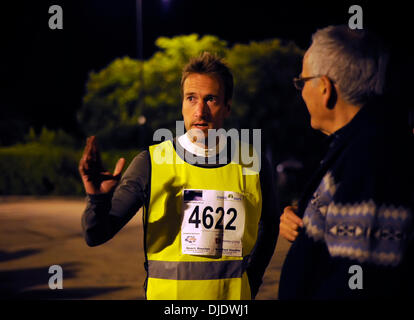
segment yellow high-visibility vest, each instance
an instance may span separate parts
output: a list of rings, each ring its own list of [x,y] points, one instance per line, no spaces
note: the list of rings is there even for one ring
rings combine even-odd
[[[149,148],[151,163],[150,197],[149,204],[144,213],[145,246],[148,272],[146,297],[150,300],[227,300],[246,300],[251,299],[250,287],[245,269],[247,260],[257,240],[258,228],[262,206],[262,196],[258,172],[248,174],[244,174],[242,164],[234,162],[215,168],[206,168],[190,164],[181,159],[175,151],[172,141],[168,140]],[[183,253],[182,246],[181,230],[183,221],[183,193],[185,189],[196,190],[212,190],[233,192],[243,195],[244,211],[244,231],[241,238],[242,252],[239,256],[217,255],[213,256],[205,255],[196,255]],[[202,222],[201,216],[198,221],[201,227]]]

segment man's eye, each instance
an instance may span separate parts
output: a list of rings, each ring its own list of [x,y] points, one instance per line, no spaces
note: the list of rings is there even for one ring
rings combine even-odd
[[[189,96],[188,95],[187,100],[191,102],[192,100],[193,102],[194,98],[193,96]]]
[[[213,96],[209,96],[211,97],[207,97],[206,100],[208,102],[215,102],[216,100],[217,99]]]

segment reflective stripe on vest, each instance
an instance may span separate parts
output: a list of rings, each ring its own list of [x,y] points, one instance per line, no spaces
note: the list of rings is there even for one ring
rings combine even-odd
[[[148,263],[148,273],[149,277],[154,278],[176,280],[205,280],[218,279],[241,278],[243,270],[243,260],[227,261],[210,261],[206,262],[192,261],[158,261],[150,260]]]
[[[240,164],[232,162],[226,165],[216,168],[206,168],[195,166],[183,161],[177,154],[171,141],[165,141],[157,145],[150,146],[151,170],[151,186],[149,204],[145,219],[145,241],[148,266],[147,299],[197,299],[201,300],[250,299],[250,291],[249,282],[246,274],[244,261],[251,252],[257,240],[258,228],[261,213],[262,203],[259,173],[247,175],[243,174],[245,168]],[[183,217],[183,192],[186,189],[228,191],[244,195],[245,217],[244,230],[242,238],[242,256],[216,256],[184,254],[182,251],[181,228]]]

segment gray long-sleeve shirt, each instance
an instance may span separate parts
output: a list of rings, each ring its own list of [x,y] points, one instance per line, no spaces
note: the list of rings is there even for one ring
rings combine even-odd
[[[96,246],[109,240],[131,219],[142,206],[147,206],[150,194],[151,161],[148,149],[137,155],[126,170],[114,192],[110,194],[87,195],[87,206],[82,217],[82,226],[86,242],[90,246]],[[262,192],[262,213],[260,218],[257,242],[250,256],[248,264],[247,271],[253,298],[256,294],[261,284],[265,270],[269,263],[274,251],[278,237],[280,212],[276,196],[273,174],[268,162],[263,157],[261,163],[260,180]],[[226,164],[208,164],[212,162],[204,159],[201,163],[196,165],[213,169]],[[187,151],[182,148],[176,148],[178,154],[185,159],[179,150]],[[231,151],[227,155],[227,164],[231,159]],[[178,142],[174,141],[175,148]],[[222,157],[218,153],[217,158]],[[193,154],[193,159],[197,157]]]

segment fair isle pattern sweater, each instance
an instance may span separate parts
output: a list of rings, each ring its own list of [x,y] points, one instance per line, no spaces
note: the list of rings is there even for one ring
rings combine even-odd
[[[404,249],[404,242],[408,235],[408,228],[411,224],[412,214],[408,207],[383,204],[376,202],[372,199],[363,200],[352,203],[335,202],[335,193],[339,187],[329,170],[313,195],[304,215],[303,222],[307,235],[317,241],[322,241],[326,243],[329,252],[332,257],[340,257],[353,259],[361,263],[370,262],[379,265],[397,265],[401,262]]]
[[[405,295],[403,291],[414,285],[413,246],[414,158],[413,138],[409,131],[404,131],[404,124],[396,122],[389,115],[386,109],[376,105],[369,105],[362,108],[348,124],[329,137],[330,144],[325,156],[310,182],[299,204],[298,215],[303,218],[304,227],[290,249],[282,269],[279,290],[279,299],[315,299],[394,298]],[[349,269],[353,265],[362,266],[364,283],[363,290],[351,290],[348,285]]]

